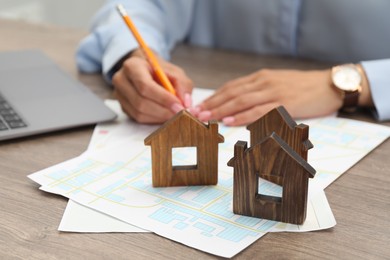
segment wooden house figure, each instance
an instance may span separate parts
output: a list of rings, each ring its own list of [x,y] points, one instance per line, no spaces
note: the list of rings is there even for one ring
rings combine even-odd
[[[265,115],[254,122],[248,125],[247,128],[250,132],[250,145],[252,146],[256,144],[274,132],[283,140],[297,153],[305,160],[307,161],[307,155],[309,149],[313,148],[313,145],[308,138],[309,138],[309,126],[302,124],[297,125],[297,124],[292,118],[283,106],[279,106],[269,112]],[[278,177],[271,176],[273,177],[265,177],[270,181],[271,181],[280,185],[281,183]]]
[[[297,124],[292,118],[287,111],[283,106],[279,106],[257,120],[247,126],[247,128],[250,132],[250,146],[252,146],[260,141],[264,138],[271,135],[274,132],[290,146],[297,153],[304,159],[307,160],[307,154],[309,149],[313,148],[312,143],[308,140],[309,134],[309,127],[304,124]]]
[[[234,168],[233,201],[233,212],[237,214],[279,221],[295,224],[302,224],[306,217],[308,185],[308,179],[314,177],[316,171],[285,142],[275,133],[272,134],[251,147],[247,149],[247,142],[242,141],[238,141],[234,148],[234,156],[227,164]],[[259,193],[259,177],[266,179],[270,176],[274,176],[281,180],[282,192],[282,197],[271,196]]]
[[[218,133],[218,121],[210,121],[207,125],[200,121],[186,110],[182,110],[144,140],[145,145],[151,145],[152,161],[152,181],[154,187],[182,186],[197,185],[216,185],[218,181],[218,144],[224,142],[224,137]],[[183,148],[188,147],[195,148],[196,164],[190,165],[173,165],[173,148]]]

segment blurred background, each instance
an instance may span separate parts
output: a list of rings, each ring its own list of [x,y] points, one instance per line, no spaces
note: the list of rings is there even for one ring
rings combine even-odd
[[[53,24],[67,27],[88,29],[90,21],[93,15],[106,0],[29,0],[0,0],[0,18],[9,19],[21,20],[33,23],[40,23]]]

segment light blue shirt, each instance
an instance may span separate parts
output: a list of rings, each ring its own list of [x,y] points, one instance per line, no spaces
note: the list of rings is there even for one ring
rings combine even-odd
[[[368,77],[375,106],[375,114],[379,120],[390,120],[390,17],[388,13],[390,6],[390,0],[365,1],[361,0],[339,0],[335,1],[323,0],[132,0],[130,1],[108,1],[95,16],[92,23],[92,32],[81,42],[76,56],[79,69],[84,72],[95,72],[102,71],[106,79],[110,82],[112,67],[124,56],[139,46],[117,12],[115,6],[119,3],[124,5],[136,26],[149,46],[162,57],[169,60],[171,51],[177,43],[184,42],[195,45],[274,55],[282,55],[343,63],[348,62],[361,62]]]

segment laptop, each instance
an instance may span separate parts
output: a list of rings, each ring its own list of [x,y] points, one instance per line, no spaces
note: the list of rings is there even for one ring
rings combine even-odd
[[[104,105],[103,101],[96,96],[86,87],[68,75],[62,70],[50,59],[40,51],[36,50],[27,50],[24,51],[0,52],[0,141],[5,140],[87,125],[108,121],[115,119],[116,114]]]

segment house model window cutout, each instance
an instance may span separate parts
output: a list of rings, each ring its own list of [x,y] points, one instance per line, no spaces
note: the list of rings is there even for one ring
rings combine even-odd
[[[224,137],[218,133],[218,122],[214,121],[209,121],[207,125],[203,123],[186,110],[182,110],[144,140],[145,145],[151,146],[152,162],[152,182],[154,187],[184,186],[197,185],[216,185],[218,181],[218,144],[224,142]],[[184,165],[174,165],[172,155],[175,148],[189,148],[196,149],[196,164]],[[187,158],[181,158],[183,161]]]
[[[173,169],[174,171],[180,168],[180,167],[185,168],[189,168],[196,169],[197,167],[197,147],[179,147],[175,148],[176,147],[172,148],[172,163]]]
[[[294,122],[287,112],[283,107],[278,107],[270,112],[266,115],[247,127],[251,132],[251,147],[247,148],[247,142],[239,141],[235,144],[234,151],[234,157],[228,162],[228,166],[234,167],[233,196],[233,209],[234,213],[244,215],[279,221],[295,224],[302,224],[306,217],[308,185],[308,179],[314,177],[315,171],[306,161],[308,148],[314,147],[308,139],[308,126],[302,124],[298,125]],[[283,191],[281,197],[259,194],[259,176],[282,186]],[[271,131],[273,126],[276,131]],[[298,150],[297,153],[292,147]]]

